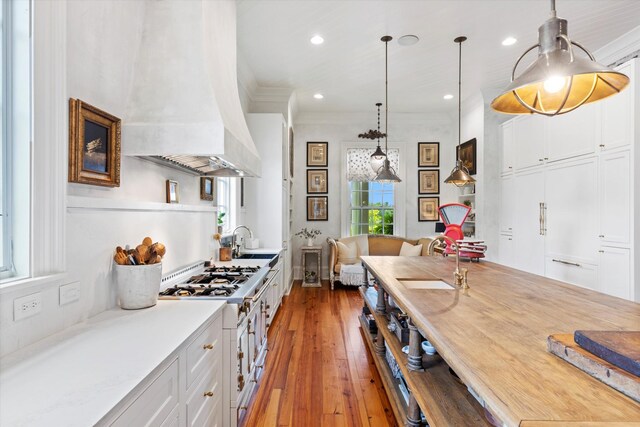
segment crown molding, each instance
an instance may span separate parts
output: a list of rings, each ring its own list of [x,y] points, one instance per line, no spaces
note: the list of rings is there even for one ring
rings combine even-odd
[[[308,124],[320,124],[343,125],[362,124],[363,127],[375,125],[375,115],[370,112],[310,112],[299,112],[295,117],[295,125]],[[396,126],[397,125],[426,125],[442,123],[451,123],[452,119],[451,115],[446,113],[389,113],[389,119],[390,125]]]
[[[294,92],[293,88],[283,87],[269,87],[257,86],[254,92],[251,97],[253,102],[273,102],[277,103],[280,102],[284,103],[288,103],[291,96]]]
[[[617,65],[618,61],[634,53],[638,53],[640,50],[640,25],[630,31],[615,39],[594,52],[594,55],[599,63],[606,65]]]

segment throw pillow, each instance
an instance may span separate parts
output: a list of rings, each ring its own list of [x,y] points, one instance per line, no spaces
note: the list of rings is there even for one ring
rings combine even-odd
[[[338,262],[342,264],[355,264],[359,261],[358,258],[358,248],[356,242],[351,242],[347,244],[337,241],[338,253]]]
[[[399,256],[406,256],[411,257],[420,256],[422,252],[422,244],[416,245],[415,246],[410,244],[406,242],[403,242],[400,251]]]

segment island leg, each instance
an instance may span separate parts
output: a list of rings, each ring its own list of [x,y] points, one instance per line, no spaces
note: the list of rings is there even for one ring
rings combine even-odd
[[[376,307],[376,311],[380,314],[386,314],[385,294],[384,290],[380,284],[378,284],[378,291]]]
[[[407,413],[406,427],[419,427],[422,425],[421,421],[420,408],[413,394],[410,394],[409,399],[409,403]]]
[[[408,366],[409,370],[418,371],[423,371],[422,363],[421,344],[421,337],[416,326],[414,325],[412,320],[409,318],[408,324],[409,328],[409,345],[408,362]]]
[[[376,353],[384,356],[386,354],[386,350],[385,341],[383,334],[379,331],[376,336],[375,342],[374,345],[374,350]]]

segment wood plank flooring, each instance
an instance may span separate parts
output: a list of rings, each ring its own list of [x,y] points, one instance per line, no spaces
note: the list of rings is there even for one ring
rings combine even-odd
[[[357,316],[361,313],[363,302],[357,288],[340,287],[331,292],[328,282],[323,283],[323,288],[302,288],[296,280],[290,295],[285,298],[269,330],[269,350],[266,360],[266,372],[262,377],[257,391],[241,424],[243,427],[266,426],[318,427],[367,426],[376,427],[397,426],[380,378],[362,336]]]

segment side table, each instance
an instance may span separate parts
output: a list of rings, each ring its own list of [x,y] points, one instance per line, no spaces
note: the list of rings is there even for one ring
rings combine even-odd
[[[302,287],[322,287],[321,280],[321,268],[322,250],[322,246],[303,246],[300,248],[302,261],[303,275]],[[307,254],[316,254],[316,263],[317,261],[315,272],[312,268],[307,268]],[[315,275],[308,274],[306,273],[315,273]]]

